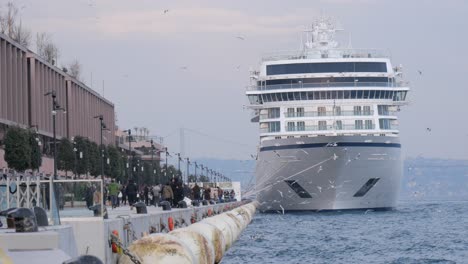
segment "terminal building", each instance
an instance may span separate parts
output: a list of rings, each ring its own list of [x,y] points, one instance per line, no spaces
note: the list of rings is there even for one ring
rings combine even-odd
[[[40,172],[51,173],[53,169],[52,159],[46,157],[51,155],[51,144],[53,135],[52,122],[52,97],[43,95],[51,91],[56,92],[58,102],[66,111],[59,111],[56,116],[56,128],[57,140],[65,137],[71,139],[76,136],[86,137],[99,144],[100,140],[100,121],[95,116],[102,115],[104,122],[110,133],[106,133],[102,144],[115,144],[115,111],[113,103],[107,100],[89,87],[57,67],[49,63],[36,54],[15,42],[5,35],[0,34],[0,168],[6,168],[7,164],[4,160],[3,141],[7,127],[14,126],[35,129],[40,136],[42,150],[45,155]]]

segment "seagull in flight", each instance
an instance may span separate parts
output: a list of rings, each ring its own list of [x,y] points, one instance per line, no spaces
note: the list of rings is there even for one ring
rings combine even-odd
[[[163,12],[163,14],[165,14],[169,12],[168,8],[167,10],[166,8]]]
[[[428,127],[429,128],[426,128],[427,133],[428,132],[431,132],[432,130],[432,129]]]
[[[422,75],[424,73],[420,70],[418,70],[419,75]]]
[[[184,67],[180,67],[180,69],[184,70],[188,70],[188,67],[186,66],[182,66]]]
[[[242,36],[237,36],[236,38],[240,40],[244,40],[246,39]]]

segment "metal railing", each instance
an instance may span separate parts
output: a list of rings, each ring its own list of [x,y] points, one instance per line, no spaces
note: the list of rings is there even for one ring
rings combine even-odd
[[[325,51],[323,50],[315,50],[311,49],[309,50],[283,51],[266,53],[262,54],[262,62],[266,61],[287,60],[307,59],[328,58],[389,58],[390,56],[388,51],[375,49],[329,49]]]
[[[342,116],[372,116],[374,113],[374,111],[324,111],[326,112],[318,111],[307,111],[305,112],[284,112],[285,117],[288,118],[310,117],[317,117]]]
[[[375,124],[372,124],[371,126],[363,124],[362,126],[348,125],[325,125],[293,126],[287,126],[285,127],[285,131],[289,132],[300,131],[322,131],[343,130],[374,130],[375,128]]]
[[[265,85],[254,85],[248,86],[248,90],[253,91],[259,90],[260,91],[268,90],[289,89],[315,88],[323,88],[346,87],[392,87],[390,88],[399,87],[404,87],[404,83],[386,82],[361,82],[355,81],[357,82],[337,82],[315,83],[295,83],[287,84]]]
[[[93,203],[101,205],[101,212],[104,212],[104,188],[102,180],[98,179],[94,180],[87,179],[79,180],[54,180],[53,183],[54,187],[51,187],[52,183],[50,180],[41,180],[39,176],[30,176],[8,175],[0,178],[0,211],[14,207],[18,207],[31,208],[35,206],[38,206],[49,210],[50,217],[52,217],[52,205],[50,202],[50,198],[55,196],[59,204],[58,209],[62,211],[67,198],[71,198],[70,202],[72,207],[74,202],[82,202],[83,199],[76,193],[83,191],[84,186],[83,184],[95,184],[99,185],[96,191],[100,193],[96,199],[100,201]],[[59,192],[54,195],[51,193],[52,189],[53,189]],[[99,193],[93,193],[94,196]],[[82,192],[81,196],[85,196]],[[81,186],[77,185],[82,184]]]

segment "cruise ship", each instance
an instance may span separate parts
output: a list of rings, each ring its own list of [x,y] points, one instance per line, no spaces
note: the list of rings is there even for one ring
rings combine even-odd
[[[272,53],[263,56],[259,68],[250,72],[251,84],[246,91],[253,114],[252,122],[259,122],[260,140],[257,157],[255,193],[263,211],[343,210],[348,209],[390,209],[395,207],[403,171],[398,126],[398,114],[401,106],[405,105],[409,86],[402,76],[402,66],[392,66],[388,52],[382,50],[354,49],[348,45],[344,46],[337,41],[340,29],[334,20],[322,18],[314,22],[302,35],[302,48],[296,51]]]

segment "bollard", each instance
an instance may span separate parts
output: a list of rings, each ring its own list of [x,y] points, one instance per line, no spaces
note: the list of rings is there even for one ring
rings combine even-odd
[[[14,224],[14,220],[12,214],[11,216],[11,212],[17,209],[16,207],[13,207],[0,212],[0,216],[2,216],[6,218],[7,222],[7,228],[15,228]]]
[[[147,214],[147,211],[146,204],[142,202],[138,202],[133,205],[136,209],[137,214]]]
[[[12,217],[13,215],[14,221],[15,229],[17,233],[30,232],[37,232],[38,230],[37,222],[36,217],[34,213],[31,209],[25,208],[19,208],[11,212]]]
[[[178,208],[187,208],[187,203],[184,201],[179,201],[178,204]]]
[[[101,260],[94,256],[90,255],[83,255],[63,262],[62,264],[103,264],[103,262]]]
[[[171,206],[169,202],[167,201],[163,201],[159,203],[159,206],[162,207],[163,211],[167,211],[171,210]]]
[[[39,207],[35,206],[37,207],[33,207],[33,210],[36,217],[37,223],[39,227],[48,226],[48,220],[46,211],[43,208]]]

